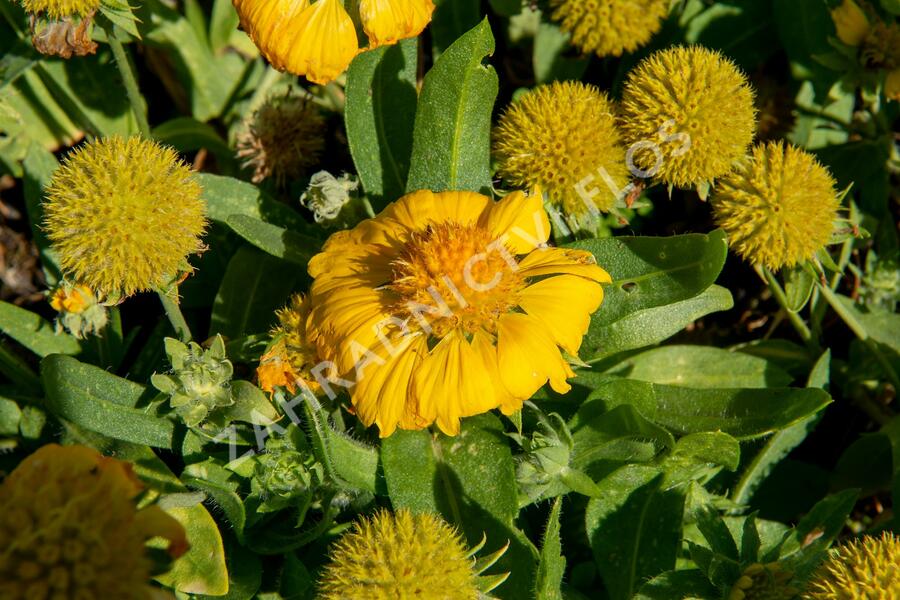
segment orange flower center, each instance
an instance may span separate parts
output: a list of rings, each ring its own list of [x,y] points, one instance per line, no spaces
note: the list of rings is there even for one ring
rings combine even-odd
[[[392,262],[393,280],[387,287],[397,296],[392,312],[400,318],[406,319],[410,327],[418,327],[440,338],[457,328],[471,334],[481,329],[495,334],[497,319],[517,304],[519,291],[525,286],[525,280],[518,272],[513,254],[486,229],[475,225],[465,225],[454,222],[431,224],[423,230],[414,232],[397,258]]]

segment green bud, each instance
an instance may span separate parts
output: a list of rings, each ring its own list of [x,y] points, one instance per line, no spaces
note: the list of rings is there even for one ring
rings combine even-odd
[[[150,380],[156,389],[170,396],[170,404],[188,426],[196,426],[203,422],[213,410],[234,404],[231,387],[233,368],[231,362],[226,358],[224,340],[217,335],[209,349],[205,350],[199,345],[193,342],[186,344],[171,338],[165,338],[165,347],[172,369],[170,373],[153,375]]]

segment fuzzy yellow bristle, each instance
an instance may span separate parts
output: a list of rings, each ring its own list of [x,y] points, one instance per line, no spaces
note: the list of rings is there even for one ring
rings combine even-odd
[[[552,20],[559,22],[562,30],[572,34],[572,43],[586,53],[594,53],[600,56],[620,56],[625,52],[631,52],[646,44],[661,27],[662,20],[669,14],[670,0],[550,0]]]
[[[866,536],[859,540],[855,540],[836,549],[814,574],[803,597],[806,600],[891,600],[900,597],[900,573],[897,568],[900,563],[900,538],[892,534],[885,532],[879,537]]]

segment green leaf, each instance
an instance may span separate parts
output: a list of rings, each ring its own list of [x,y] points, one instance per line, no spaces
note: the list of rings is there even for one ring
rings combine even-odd
[[[260,388],[248,381],[234,380],[231,384],[234,403],[221,409],[216,416],[227,423],[237,421],[261,425],[265,425],[275,421],[279,418],[279,414],[266,395]]]
[[[394,508],[406,507],[415,512],[434,512],[442,515],[447,521],[460,527],[470,545],[476,545],[486,534],[487,542],[483,552],[489,555],[510,541],[510,548],[497,564],[496,572],[511,572],[510,579],[492,593],[502,598],[519,599],[532,595],[535,563],[534,551],[516,530],[513,521],[518,513],[518,495],[513,458],[499,419],[490,413],[463,419],[460,432],[455,438],[427,431],[398,431],[382,441],[381,456],[388,493]]]
[[[62,355],[50,355],[41,361],[41,379],[47,394],[46,408],[55,415],[68,420],[84,428],[116,439],[159,448],[171,448],[175,427],[173,421],[155,416],[149,409],[137,408],[146,391],[143,386],[111,374],[102,369],[82,363],[73,358]]]
[[[190,548],[184,555],[177,559],[169,572],[155,577],[160,583],[185,593],[221,596],[229,591],[229,581],[222,537],[215,522],[202,504],[196,504],[189,507],[167,507],[166,512],[180,522],[186,531]]]
[[[788,373],[764,359],[737,352],[706,346],[671,345],[653,349],[629,358],[618,365],[612,373],[629,378],[654,383],[699,388],[734,387],[761,388],[786,386],[793,379]]]
[[[81,350],[78,340],[69,334],[64,333],[56,334],[53,325],[42,318],[38,315],[9,303],[0,301],[0,331],[9,336],[39,356],[44,357],[50,354],[62,354],[73,355],[78,354]]]
[[[464,190],[487,192],[491,189],[490,156],[491,115],[499,86],[497,74],[492,67],[485,65],[483,60],[494,53],[494,40],[487,18],[461,37],[441,55],[425,78],[419,100],[415,123],[412,157],[407,187],[408,192],[428,189],[433,191]]]
[[[509,17],[515,16],[521,12],[523,3],[523,0],[490,0],[490,5],[493,11],[502,16]]]
[[[801,580],[808,577],[824,556],[825,552],[844,527],[847,519],[857,500],[859,490],[851,489],[828,496],[817,503],[800,521],[785,542],[787,565],[794,570],[797,577]],[[797,551],[789,552],[790,548]]]
[[[233,231],[258,248],[273,256],[301,266],[305,268],[312,256],[317,253],[320,247],[319,240],[283,228],[249,216],[237,214],[227,218],[226,223]]]
[[[214,53],[218,53],[226,48],[232,35],[238,28],[240,20],[231,0],[214,0],[209,25],[209,40],[210,46]]]
[[[749,503],[756,490],[766,477],[771,473],[772,469],[803,441],[818,422],[820,417],[817,412],[773,434],[745,468],[739,480],[731,493],[731,497],[734,502],[741,505]],[[829,349],[818,360],[811,373],[808,383],[809,387],[826,388],[829,379],[830,361],[831,355]]]
[[[192,597],[197,600],[249,600],[261,598],[261,595],[257,595],[262,583],[263,567],[260,557],[234,540],[230,537],[226,537],[224,543],[228,581],[228,592],[224,595],[197,594]]]
[[[275,311],[285,305],[290,295],[305,278],[304,270],[293,264],[248,247],[243,247],[231,259],[214,302],[209,336],[220,334],[227,338],[235,339],[249,334],[267,332],[275,321]]]
[[[537,83],[546,83],[556,80],[580,79],[586,70],[589,63],[588,59],[580,57],[575,58],[568,56],[571,47],[571,36],[561,31],[557,24],[549,23],[540,23],[534,42],[533,66]]]
[[[589,362],[595,362],[618,353],[655,344],[671,337],[698,319],[710,313],[728,310],[733,307],[733,299],[728,289],[714,285],[694,297],[667,305],[635,311],[605,326],[595,324],[597,317],[603,314],[603,306],[592,319],[590,328],[582,343],[581,357]]]
[[[175,148],[183,153],[196,151],[202,148],[208,149],[214,153],[218,159],[227,163],[233,160],[233,152],[225,141],[212,126],[189,117],[178,117],[167,121],[153,128],[152,137]]]
[[[774,0],[773,13],[782,44],[791,61],[794,75],[798,80],[811,79],[821,79],[829,75],[828,69],[816,63],[812,56],[826,54],[832,50],[827,38],[836,36],[835,27],[830,16],[826,2],[819,0]]]
[[[585,523],[595,560],[611,600],[630,600],[642,582],[674,567],[681,540],[681,525],[684,497],[679,491],[663,489],[663,474],[655,468],[637,465],[626,465],[597,483],[604,493],[601,497],[590,499],[585,514]]]
[[[673,451],[660,462],[659,467],[666,472],[666,484],[671,485],[702,479],[706,476],[712,476],[723,468],[733,472],[738,468],[741,454],[740,443],[730,435],[720,432],[700,432],[687,435],[678,440]]]
[[[815,278],[812,273],[806,270],[803,265],[799,265],[784,271],[785,283],[784,289],[787,301],[787,308],[793,312],[799,312],[806,304],[811,296],[813,288],[816,282]]]
[[[379,473],[378,454],[375,449],[358,442],[335,430],[329,422],[326,411],[315,409],[308,400],[298,397],[303,403],[309,427],[309,433],[317,458],[324,465],[329,476],[344,487],[353,490],[364,490],[374,494],[379,491],[378,486]],[[286,414],[291,415],[292,407],[287,405],[284,409]]]
[[[418,39],[409,39],[392,46],[383,47],[358,55],[351,64],[347,74],[345,121],[348,141],[355,166],[365,191],[372,200],[377,209],[404,194],[410,163],[417,98],[416,88]]]
[[[675,598],[697,598],[710,599],[719,597],[720,593],[710,582],[702,571],[694,569],[687,570],[668,571],[659,575],[642,585],[638,593],[633,600],[671,600]]]
[[[881,0],[881,5],[885,10],[894,15],[900,16],[900,0]]]
[[[246,513],[242,500],[237,493],[239,485],[231,480],[231,472],[217,464],[212,458],[204,462],[187,466],[182,474],[182,482],[191,488],[204,492],[223,512],[232,530],[239,541],[243,540],[243,534],[246,521]]]
[[[203,197],[207,204],[207,215],[211,220],[224,223],[233,215],[243,215],[296,231],[302,230],[307,226],[300,214],[266,195],[255,185],[232,178],[204,173],[194,175],[203,188]]]
[[[28,151],[22,165],[24,173],[24,196],[33,238],[39,252],[42,267],[49,286],[55,286],[61,278],[61,272],[55,251],[51,248],[50,243],[42,226],[44,219],[42,203],[44,189],[49,183],[59,164],[52,153],[33,142],[28,146]]]
[[[562,502],[562,497],[557,497],[553,504],[543,538],[540,555],[540,559],[536,576],[534,600],[563,600],[561,589],[562,582],[565,571],[566,560],[562,553],[562,549],[560,537],[560,517]]]
[[[22,416],[22,412],[16,402],[8,398],[0,397],[0,436],[16,436],[19,432],[19,424]]]
[[[591,399],[581,408],[586,411],[589,403],[599,402],[606,411],[623,404],[632,404],[648,419],[680,435],[709,431],[721,431],[739,439],[748,439],[760,436],[785,427],[816,413],[832,401],[825,390],[804,388],[741,389],[699,389],[661,385],[632,380],[618,379],[599,384],[590,395]]]

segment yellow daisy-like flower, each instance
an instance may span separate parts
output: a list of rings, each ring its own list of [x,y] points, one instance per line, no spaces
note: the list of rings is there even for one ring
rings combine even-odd
[[[272,332],[273,343],[262,357],[257,371],[257,375],[260,388],[269,393],[274,393],[276,387],[283,387],[294,394],[301,382],[313,393],[320,391],[320,386],[311,371],[319,361],[314,338],[315,332],[309,327],[309,316],[311,308],[309,297],[297,293],[291,300],[290,305],[277,313],[279,324]]]
[[[842,4],[831,11],[831,16],[835,26],[838,38],[844,43],[850,46],[858,46],[862,44],[869,32],[870,25],[866,14],[854,0],[843,0]]]
[[[201,187],[193,178],[190,168],[181,161],[174,150],[151,141],[138,138],[112,137],[91,141],[69,154],[64,163],[54,174],[45,192],[44,210],[47,235],[59,256],[62,269],[72,280],[93,290],[101,298],[127,297],[138,292],[163,286],[179,274],[190,270],[186,257],[204,248],[200,238],[206,227],[205,204],[201,198]]]
[[[243,162],[243,167],[253,169],[252,182],[259,183],[272,176],[280,185],[287,179],[298,179],[307,169],[317,163],[324,148],[325,124],[323,116],[313,102],[296,95],[282,95],[267,100],[246,122],[245,129],[237,138],[237,155]]]
[[[671,185],[684,188],[709,182],[729,172],[736,161],[744,155],[752,141],[756,127],[756,110],[754,106],[754,93],[746,78],[731,61],[718,52],[697,46],[671,48],[652,54],[629,73],[623,92],[620,123],[624,139],[629,146],[629,161],[651,176]]]
[[[494,152],[497,157],[499,174],[512,185],[531,189],[539,187],[547,193],[551,201],[560,205],[566,213],[578,215],[599,210],[605,212],[613,208],[629,180],[624,148],[620,142],[613,105],[606,94],[589,85],[578,82],[556,82],[535,89],[522,97],[508,107],[494,131]]]
[[[52,19],[62,19],[67,17],[80,16],[85,16],[94,12],[100,7],[100,0],[21,0],[22,5],[26,12],[36,15],[39,14],[45,14]]]
[[[348,66],[359,51],[359,43],[353,19],[344,7],[343,0],[252,0],[233,0],[242,26],[266,58],[275,68],[303,76],[316,83],[325,84],[339,76]],[[371,48],[419,35],[430,21],[434,8],[433,0],[360,0],[359,5],[359,17]]]
[[[755,147],[751,155],[740,162],[733,172],[718,182],[711,201],[716,221],[728,234],[730,247],[747,260],[775,270],[813,258],[816,252],[829,242],[839,206],[834,178],[810,153],[780,142],[771,142]]]
[[[592,52],[600,56],[620,56],[625,52],[631,52],[646,44],[661,27],[662,22],[669,12],[670,0],[549,0],[552,11],[551,16],[553,20],[559,22],[562,30],[572,34],[572,43],[586,53]]]
[[[333,373],[349,384],[352,403],[364,425],[377,424],[383,437],[397,429],[421,429],[434,422],[449,436],[458,433],[460,418],[498,408],[510,415],[549,380],[552,388],[562,394],[571,388],[566,380],[575,375],[559,349],[576,356],[592,315],[604,297],[599,282],[610,282],[609,276],[586,251],[544,247],[551,230],[539,196],[513,193],[496,203],[478,193],[422,191],[407,195],[387,207],[380,215],[332,236],[308,265],[313,278],[311,322],[317,330],[320,355],[333,363]]]
[[[160,591],[150,585],[153,565],[144,543],[151,538],[160,537],[169,540],[168,552],[175,558],[188,550],[185,532],[179,523],[155,505],[139,510],[134,505],[142,487],[128,463],[105,457],[92,449],[79,446],[59,446],[54,444],[42,447],[23,461],[0,485],[0,597],[12,600],[46,598],[64,598],[72,600],[95,600],[103,597],[130,600],[151,600]]]
[[[456,530],[438,517],[430,514],[412,514],[408,509],[400,509],[394,514],[384,511],[358,521],[351,532],[344,534],[331,550],[329,563],[324,570],[319,588],[321,600],[393,600],[411,598],[422,600],[480,600],[488,598],[485,594],[504,581],[506,577],[478,577],[481,573],[497,560],[506,548],[484,560],[478,571],[473,557],[478,548],[468,550],[464,541]]]
[[[803,598],[807,600],[893,600],[900,597],[900,538],[885,531],[879,538],[867,536],[844,545],[834,550],[829,558],[821,565],[813,576]]]

